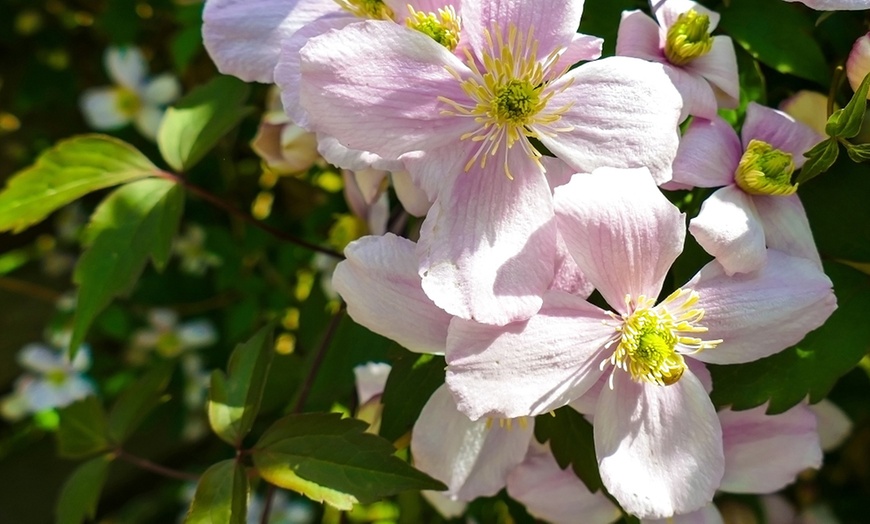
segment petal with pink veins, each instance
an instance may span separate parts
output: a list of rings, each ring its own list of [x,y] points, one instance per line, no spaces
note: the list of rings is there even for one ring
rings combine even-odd
[[[796,168],[800,168],[807,159],[802,154],[824,139],[812,129],[783,112],[751,102],[747,108],[746,115],[742,130],[742,141],[745,149],[753,138],[761,140],[780,150],[791,154]]]
[[[601,57],[604,40],[598,37],[578,33],[573,36],[571,42],[562,54],[553,69],[556,73],[560,73],[573,65],[582,61],[588,61],[595,60]]]
[[[377,155],[368,152],[350,149],[344,146],[333,137],[318,133],[316,140],[318,153],[331,164],[340,168],[355,171],[369,169],[392,171],[403,169],[403,163],[398,160],[387,160]]]
[[[691,0],[651,0],[651,7],[655,16],[662,28],[666,30],[676,22],[680,15],[686,13],[691,10],[695,10],[698,13],[708,16],[709,20],[709,31],[713,31],[718,25],[721,15]]]
[[[686,64],[685,69],[690,72],[699,75],[708,81],[724,95],[725,100],[719,100],[723,107],[730,108],[736,108],[740,98],[740,91],[738,70],[734,45],[730,37],[719,35],[713,37],[713,45],[710,51],[706,54],[697,58]]]
[[[743,153],[743,149],[737,134],[725,120],[717,117],[711,120],[699,118],[693,119],[682,138],[673,167],[673,181],[693,187],[715,187],[726,186],[734,183],[734,175]]]
[[[616,55],[632,57],[663,63],[667,61],[662,50],[662,39],[661,30],[657,23],[645,13],[639,10],[623,11],[618,31],[616,46]]]
[[[692,115],[703,118],[710,119],[717,118],[718,112],[718,103],[715,92],[707,80],[680,67],[668,63],[664,65],[664,69],[675,86],[682,96],[683,104],[681,115],[681,121]]]
[[[757,196],[753,197],[758,216],[763,226],[767,246],[790,255],[805,258],[815,262],[821,270],[822,264],[804,208],[797,194],[788,196]]]

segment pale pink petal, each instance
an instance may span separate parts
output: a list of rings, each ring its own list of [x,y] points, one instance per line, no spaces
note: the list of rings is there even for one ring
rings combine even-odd
[[[467,161],[476,150],[477,146],[474,142],[467,140],[424,151],[417,151],[402,155],[400,159],[411,176],[414,184],[426,193],[428,199],[433,202],[438,198],[443,188],[448,187],[453,184],[453,179],[457,174],[464,173]],[[504,177],[503,173],[497,176]]]
[[[620,518],[620,510],[601,493],[592,494],[571,469],[561,469],[548,448],[533,442],[524,461],[507,476],[507,492],[512,498],[525,505],[528,512],[536,518],[555,524],[576,524],[581,517],[584,524],[607,524]]]
[[[689,230],[701,246],[721,263],[729,275],[754,271],[762,267],[767,259],[764,231],[752,197],[735,185],[729,185],[716,191],[705,200],[697,217],[691,220]]]
[[[385,180],[388,175],[387,171],[372,169],[354,171],[352,175],[356,185],[359,189],[364,201],[367,205],[371,205],[383,191],[385,187]]]
[[[289,37],[306,24],[322,16],[342,10],[333,0],[208,0],[203,11],[203,38],[206,49],[221,72],[239,77],[243,80],[267,83],[273,82],[273,71],[278,61],[282,40]]]
[[[17,354],[17,361],[19,365],[27,370],[37,372],[41,374],[47,374],[60,371],[64,371],[67,367],[67,363],[62,354],[40,343],[29,343]]]
[[[540,159],[544,168],[551,190],[557,187],[568,183],[577,170],[570,166],[559,158],[553,157],[545,156]]]
[[[459,411],[449,391],[445,386],[441,386],[432,395],[422,410],[413,429],[410,446],[416,468],[445,483],[448,487],[445,495],[456,500],[469,501],[480,496],[493,496],[505,486],[507,474],[523,460],[532,437],[533,425],[527,423],[522,426],[514,420],[511,428],[502,428],[498,421],[481,420],[473,421]]]
[[[122,127],[131,122],[131,116],[120,111],[119,97],[121,93],[117,87],[99,87],[85,90],[80,100],[80,107],[86,122],[88,126],[98,130],[110,130]]]
[[[454,500],[443,494],[443,492],[429,491],[423,490],[421,494],[433,507],[440,515],[447,519],[452,519],[460,517],[465,513],[468,503],[463,501]]]
[[[717,347],[694,354],[693,357],[708,363],[725,364],[748,362],[771,355],[797,343],[809,332],[822,325],[836,308],[836,299],[831,289],[831,281],[812,261],[789,256],[774,250],[768,250],[768,263],[759,271],[729,277],[720,264],[714,261],[708,264],[684,287],[696,290],[701,295],[697,306],[706,312],[701,323],[710,330],[698,336],[708,340],[724,340]]]
[[[782,151],[792,154],[796,168],[800,168],[807,159],[802,155],[824,138],[809,127],[783,112],[751,102],[747,108],[746,115],[742,130],[742,141],[745,149],[753,138],[761,140]]]
[[[767,246],[790,255],[806,258],[815,262],[821,270],[822,265],[820,257],[816,247],[807,217],[798,195],[786,196],[753,196],[757,214],[763,226]]]
[[[809,409],[814,413],[817,419],[821,447],[826,452],[834,450],[842,444],[852,431],[853,424],[844,411],[827,399],[823,399],[817,403],[809,405]]]
[[[684,66],[686,70],[704,78],[724,95],[722,106],[728,108],[736,108],[740,98],[740,90],[737,64],[733,41],[726,35],[713,36],[713,45],[710,51],[706,54],[694,59]]]
[[[661,27],[667,30],[676,22],[680,15],[686,13],[691,10],[695,10],[699,14],[708,15],[710,23],[709,30],[713,31],[718,25],[720,18],[719,14],[691,0],[651,0],[650,2],[653,12]]]
[[[666,386],[635,383],[626,372],[616,369],[613,378],[613,389],[602,391],[595,414],[594,437],[602,481],[609,491],[626,511],[641,518],[660,519],[700,509],[711,501],[724,473],[724,463],[721,428],[713,406],[702,385],[688,369],[676,383]]]
[[[449,71],[448,67],[460,74],[470,74],[466,66],[445,48],[423,33],[389,22],[365,21],[310,39],[300,52],[302,72],[301,102],[308,111],[312,124],[316,130],[333,136],[349,148],[372,152],[385,157],[396,158],[403,153],[442,146],[459,141],[460,136],[480,126],[472,119],[440,114],[447,105],[437,98],[443,96],[459,103],[474,104]]]
[[[166,73],[158,76],[150,80],[145,86],[142,92],[142,96],[143,100],[153,105],[166,105],[175,101],[181,95],[181,86],[178,79],[174,74]]]
[[[559,132],[554,137],[543,132],[539,139],[553,153],[581,172],[590,172],[599,167],[617,167],[622,168],[647,167],[659,184],[671,179],[671,167],[678,147],[679,135],[677,127],[682,105],[681,96],[665,73],[662,65],[628,57],[612,57],[584,64],[571,71],[548,88],[558,91],[565,82],[573,82],[563,91],[553,96],[548,105],[554,108],[569,107],[554,127],[572,127],[571,131]]]
[[[683,103],[681,120],[685,119],[690,115],[708,119],[718,118],[718,103],[715,92],[707,80],[697,74],[690,72],[683,68],[666,63],[664,69],[682,97]]]
[[[391,368],[389,364],[378,362],[370,362],[353,367],[358,403],[360,405],[364,404],[373,398],[383,393]]]
[[[857,91],[864,78],[870,71],[870,32],[858,38],[854,43],[845,65],[846,72],[849,83],[853,91]]]
[[[576,296],[554,291],[547,294],[545,304],[539,314],[524,322],[519,322],[502,327],[490,326],[456,318],[449,328],[447,358],[448,366],[446,382],[457,400],[459,409],[475,420],[487,416],[510,418],[542,414],[567,404],[584,393],[601,376],[600,363],[605,357],[602,347],[615,334],[614,327],[603,324],[610,316]]]
[[[712,120],[697,118],[692,121],[683,136],[673,167],[673,181],[693,187],[717,187],[729,185],[734,182],[734,175],[743,153],[743,148],[735,130],[724,120],[717,117]]]
[[[389,198],[385,190],[380,195],[369,208],[365,217],[370,235],[382,235],[386,233],[389,225],[390,209]]]
[[[347,259],[339,263],[333,277],[333,286],[347,303],[348,314],[358,323],[397,342],[413,352],[442,354],[445,349],[450,316],[435,306],[423,293],[417,273],[417,264],[412,241],[388,234],[380,237],[370,236],[364,237],[348,245],[345,251]]]
[[[813,9],[823,11],[856,10],[863,10],[870,9],[870,1],[866,0],[784,0],[788,2],[800,2]]]
[[[578,33],[573,36],[571,42],[562,54],[553,69],[553,71],[560,72],[579,62],[595,60],[601,57],[604,40],[597,37]]]
[[[822,462],[822,454],[814,414],[805,406],[800,404],[785,412],[775,415],[766,415],[766,405],[744,411],[724,410],[718,413],[722,427],[725,456],[725,472],[720,489],[732,493],[771,493],[781,489],[795,480],[798,473],[807,468],[819,469]]]
[[[556,233],[551,192],[546,180],[536,164],[525,155],[520,148],[512,148],[509,153],[514,179],[505,178],[501,161],[492,161],[484,168],[475,167],[454,177],[452,186],[446,186],[434,203],[422,226],[417,250],[424,291],[438,306],[453,315],[486,323],[501,325],[531,317],[541,306],[541,297],[552,281],[555,269]]]
[[[632,57],[663,63],[667,61],[662,50],[661,31],[657,23],[645,13],[639,10],[623,11],[618,31],[616,46],[616,55]]]
[[[723,517],[716,505],[711,502],[701,509],[687,514],[676,515],[672,517],[664,519],[645,519],[641,520],[641,524],[725,524]]]
[[[369,169],[375,169],[387,171],[392,171],[404,169],[404,164],[397,160],[388,160],[372,153],[347,148],[333,137],[322,134],[316,134],[316,145],[318,153],[331,164],[341,168],[355,171]]]
[[[405,210],[410,214],[416,217],[425,217],[432,205],[425,192],[414,184],[412,176],[407,172],[403,170],[396,170],[391,173],[391,181],[397,197]]]
[[[795,508],[781,495],[773,494],[775,495],[763,495],[758,498],[763,509],[767,524],[796,524],[797,521]]]
[[[569,251],[561,235],[557,231],[557,241],[556,272],[549,289],[562,291],[576,295],[582,298],[586,298],[593,292],[594,288],[591,282],[587,279]]]
[[[629,294],[634,299],[641,295],[657,297],[670,266],[681,252],[685,238],[685,216],[661,194],[646,169],[621,169],[599,168],[594,173],[575,175],[569,183],[555,190],[558,229],[580,269],[613,309],[626,314],[625,296]]]
[[[147,65],[141,50],[135,47],[124,46],[126,47],[110,47],[106,49],[104,56],[104,65],[109,76],[116,84],[138,92],[147,74]]]

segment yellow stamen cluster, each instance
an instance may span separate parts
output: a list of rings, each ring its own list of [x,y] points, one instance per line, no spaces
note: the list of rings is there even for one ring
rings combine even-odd
[[[131,89],[124,87],[117,87],[116,109],[122,114],[128,117],[133,117],[140,111],[142,104],[139,95]]]
[[[563,49],[555,50],[542,60],[538,60],[538,43],[531,27],[524,35],[511,23],[505,32],[497,24],[491,32],[485,29],[487,48],[482,59],[482,68],[469,51],[465,50],[466,62],[473,74],[464,80],[456,70],[448,69],[461,84],[461,88],[475,101],[474,105],[465,105],[444,97],[438,99],[451,107],[443,110],[442,114],[474,118],[480,127],[461,136],[461,140],[469,139],[481,144],[464,168],[467,172],[478,160],[484,169],[488,158],[502,151],[504,172],[508,178],[513,178],[507,160],[507,150],[518,143],[525,153],[539,164],[541,155],[532,145],[528,138],[538,138],[572,130],[570,126],[556,127],[557,123],[572,104],[552,109],[547,107],[552,98],[569,87],[572,82],[566,82],[557,89],[548,89],[551,82],[564,74],[568,69],[555,70]]]
[[[426,13],[416,11],[412,6],[408,5],[410,15],[406,20],[407,26],[425,34],[452,52],[458,45],[460,36],[461,24],[460,20],[452,6],[448,6],[444,8],[440,8],[437,13]]]
[[[736,184],[747,193],[758,195],[775,195],[786,196],[796,193],[798,185],[790,183],[795,167],[792,154],[782,151],[761,140],[752,139],[749,144],[740,161],[735,176]]]
[[[505,429],[509,430],[513,429],[513,422],[516,421],[518,425],[521,429],[526,429],[528,426],[528,422],[525,417],[521,417],[514,419],[510,419],[498,418],[498,424],[501,429]],[[486,423],[486,428],[490,430],[493,426],[494,418],[487,418]]]
[[[67,374],[62,370],[52,370],[45,375],[49,382],[55,386],[59,386],[63,384],[67,381]]]
[[[394,12],[381,0],[335,0],[338,5],[345,10],[360,18],[378,20],[394,20]]]
[[[697,352],[717,346],[722,340],[705,341],[692,335],[706,332],[707,328],[698,324],[704,316],[704,309],[694,308],[700,297],[696,291],[678,289],[656,307],[653,300],[642,295],[638,298],[631,314],[622,317],[618,327],[619,335],[617,348],[607,362],[629,373],[634,381],[667,386],[679,381],[686,368],[682,354],[677,352],[677,348]],[[631,309],[631,297],[626,295],[626,305]]]
[[[182,348],[182,342],[178,335],[175,331],[168,331],[160,334],[156,346],[157,353],[166,358],[170,358],[178,356],[181,352]]]
[[[694,10],[689,10],[688,12],[680,14],[677,20],[669,29],[666,37],[665,54],[669,61],[676,65],[683,65],[710,52],[714,42],[710,35],[709,28],[710,21],[707,15],[700,14]]]

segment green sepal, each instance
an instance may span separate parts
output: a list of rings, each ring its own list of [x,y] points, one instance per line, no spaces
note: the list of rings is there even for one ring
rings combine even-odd
[[[796,185],[802,184],[829,170],[832,165],[836,162],[839,154],[839,143],[835,137],[829,137],[829,138],[817,144],[803,155],[807,158],[797,178]]]
[[[825,130],[830,137],[851,138],[855,136],[860,132],[866,110],[868,90],[870,90],[870,73],[864,77],[864,78],[852,98],[846,106],[834,112],[828,119]]]

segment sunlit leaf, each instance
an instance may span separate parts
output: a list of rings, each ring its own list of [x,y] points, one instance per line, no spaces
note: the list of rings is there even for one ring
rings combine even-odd
[[[106,480],[109,465],[112,459],[110,455],[102,455],[80,465],[68,478],[61,489],[56,509],[57,524],[80,524],[95,517],[97,507],[102,490]]]
[[[226,460],[213,465],[203,474],[198,483],[194,497],[184,522],[186,524],[245,524],[247,520],[247,500],[249,488],[247,477],[243,466],[234,460]]]

